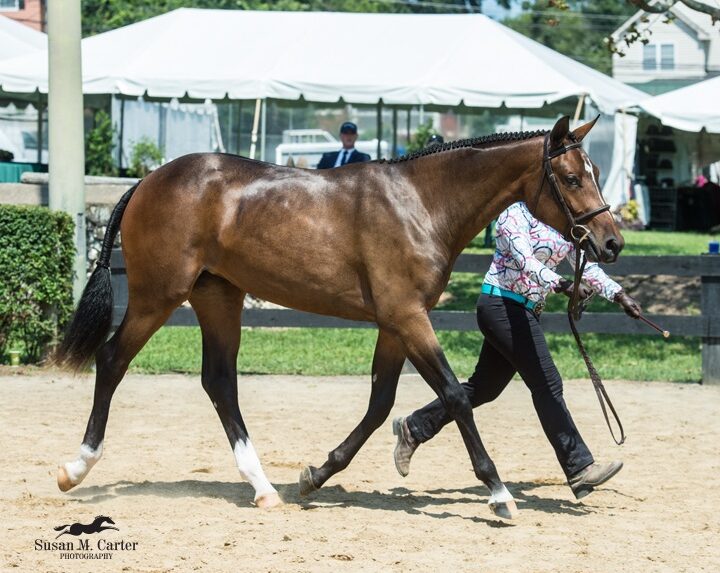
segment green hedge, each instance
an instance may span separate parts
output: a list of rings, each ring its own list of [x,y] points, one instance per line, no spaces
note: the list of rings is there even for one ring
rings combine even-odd
[[[0,205],[0,361],[8,362],[8,350],[22,350],[24,362],[38,362],[59,331],[68,319],[72,311],[72,279],[74,253],[74,226],[71,217],[64,213],[51,211],[46,208],[8,205]]]

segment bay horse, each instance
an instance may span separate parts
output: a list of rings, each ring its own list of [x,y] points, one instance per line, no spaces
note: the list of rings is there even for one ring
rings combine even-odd
[[[255,505],[267,508],[282,502],[261,467],[238,406],[236,361],[239,349],[243,300],[246,293],[297,310],[377,323],[379,331],[372,366],[371,394],[365,417],[319,468],[305,467],[299,481],[303,495],[319,488],[333,475],[346,467],[371,434],[385,421],[394,402],[399,375],[406,356],[436,393],[460,428],[475,474],[490,490],[489,506],[497,516],[512,517],[517,508],[483,445],[468,402],[440,346],[428,316],[447,285],[455,259],[475,235],[512,202],[524,200],[537,218],[568,234],[574,216],[584,212],[587,253],[594,260],[614,262],[624,243],[597,185],[597,169],[578,145],[594,125],[594,121],[570,131],[566,116],[549,131],[500,134],[446,143],[399,159],[355,164],[319,171],[278,166],[231,155],[212,153],[186,155],[158,168],[124,195],[112,212],[100,256],[54,359],[56,363],[78,371],[95,358],[97,367],[93,405],[78,458],[58,468],[58,486],[64,492],[81,483],[101,455],[111,399],[133,358],[180,304],[189,299],[202,331],[202,384],[217,412],[234,452],[239,472],[255,488]],[[122,233],[129,297],[126,313],[118,330],[106,341],[112,325],[112,293],[109,268],[111,248],[119,229]]]

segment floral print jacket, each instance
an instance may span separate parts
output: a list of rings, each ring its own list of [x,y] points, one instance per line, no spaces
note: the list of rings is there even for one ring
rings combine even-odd
[[[575,263],[575,252],[574,245],[566,240],[558,231],[536,219],[522,201],[509,206],[498,218],[496,226],[496,249],[490,269],[485,277],[485,283],[502,288],[523,296],[534,302],[544,302],[545,297],[557,286],[563,277],[555,272],[555,268],[567,256],[572,267]],[[587,261],[583,276],[583,282],[589,285],[595,292],[612,301],[622,287],[607,276],[597,263]]]

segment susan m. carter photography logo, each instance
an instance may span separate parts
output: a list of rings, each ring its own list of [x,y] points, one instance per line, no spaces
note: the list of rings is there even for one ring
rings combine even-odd
[[[58,533],[54,540],[36,539],[34,545],[35,551],[46,551],[58,553],[61,559],[112,559],[115,552],[135,551],[138,545],[138,541],[130,541],[123,539],[106,539],[102,537],[83,537],[83,535],[98,534],[108,530],[120,531],[112,519],[107,516],[97,516],[90,524],[77,523],[61,525],[53,528]],[[67,538],[63,536],[73,536],[78,539]]]

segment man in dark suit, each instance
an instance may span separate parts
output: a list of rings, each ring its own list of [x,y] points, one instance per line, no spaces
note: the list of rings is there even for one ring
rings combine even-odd
[[[343,147],[340,151],[324,153],[320,161],[317,166],[317,169],[327,169],[344,165],[350,163],[356,163],[370,161],[370,155],[355,150],[354,145],[358,137],[356,124],[349,122],[344,122],[340,129],[340,137]]]

